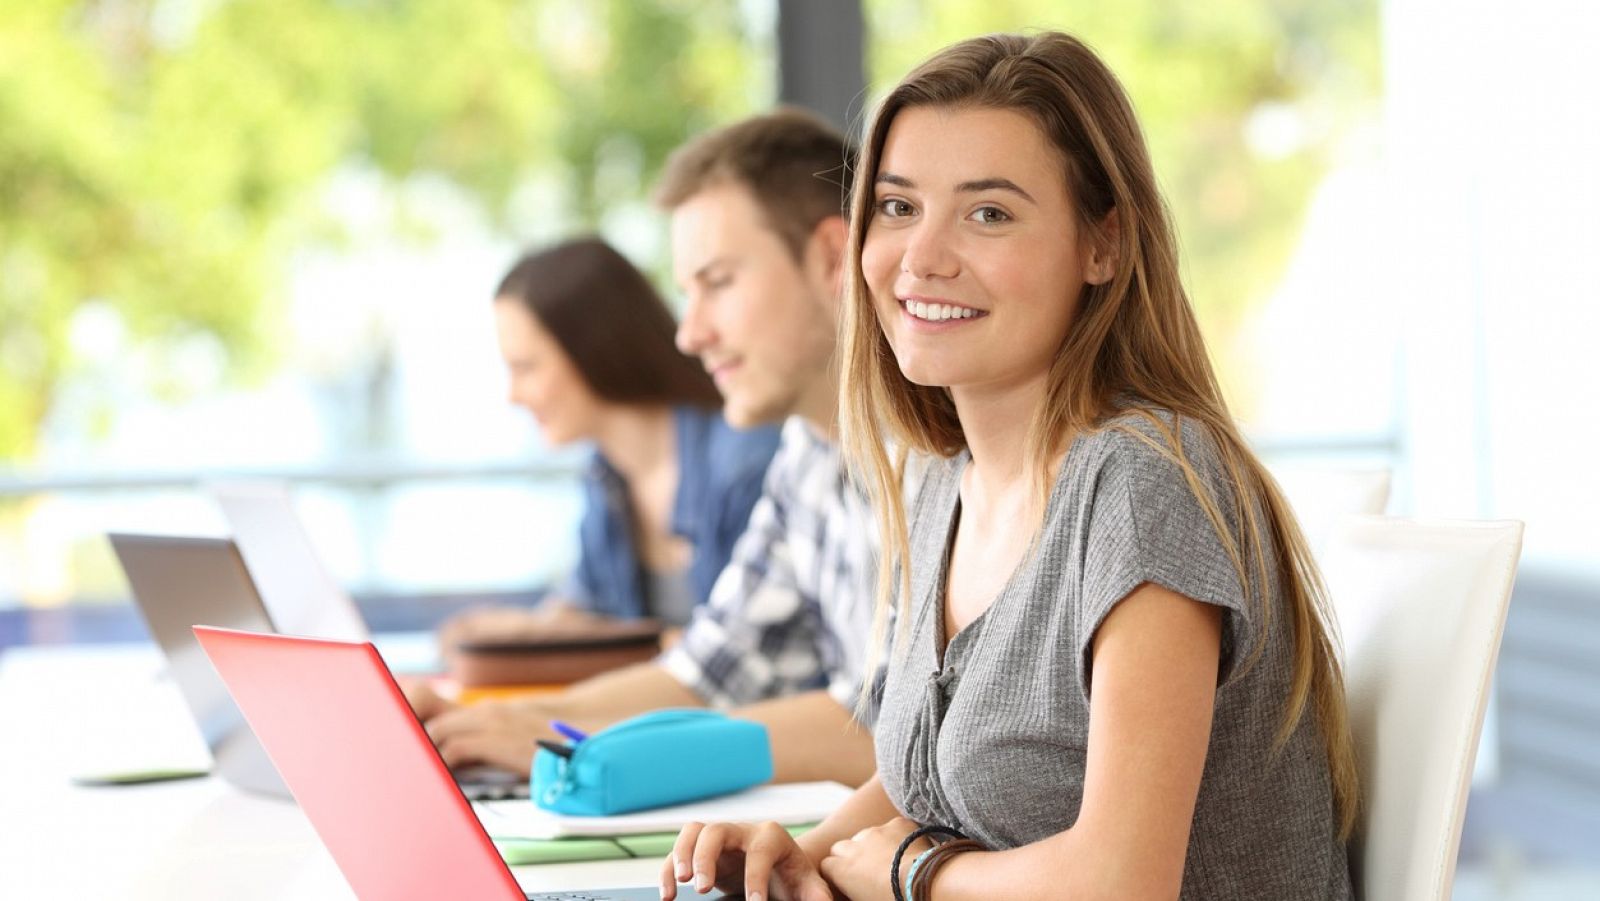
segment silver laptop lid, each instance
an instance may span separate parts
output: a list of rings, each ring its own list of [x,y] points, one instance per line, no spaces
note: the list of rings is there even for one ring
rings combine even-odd
[[[223,683],[193,635],[191,626],[200,624],[255,631],[272,631],[272,624],[234,543],[225,539],[112,533],[108,536],[147,628],[167,658],[170,675],[184,698],[213,757],[216,773],[237,787],[288,798],[289,791],[244,720]]]
[[[280,633],[340,640],[363,641],[371,637],[355,604],[328,572],[296,514],[285,485],[277,482],[222,481],[209,483],[205,487],[221,508],[251,576]]]

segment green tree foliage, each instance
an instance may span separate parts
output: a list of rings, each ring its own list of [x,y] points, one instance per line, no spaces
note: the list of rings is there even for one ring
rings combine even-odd
[[[932,0],[868,0],[872,84],[887,87],[933,51],[960,38],[991,32],[1052,28],[1076,34],[1100,52],[1123,81],[1139,112],[1183,247],[1187,284],[1226,375],[1230,374],[1226,345],[1244,315],[1258,306],[1277,283],[1296,241],[1312,192],[1341,150],[1340,139],[1375,113],[1379,87],[1379,32],[1377,4],[1371,0],[1266,0],[1181,3],[1174,0],[1124,0],[1115,4],[1085,0]],[[1236,390],[1243,380],[1233,371]]]
[[[201,340],[220,347],[234,375],[269,363],[292,252],[340,237],[322,208],[326,187],[342,171],[376,172],[397,185],[418,177],[442,178],[474,197],[489,218],[511,231],[519,187],[554,175],[568,204],[551,216],[570,224],[597,224],[608,211],[641,199],[666,152],[695,131],[760,106],[772,98],[770,61],[743,28],[736,0],[7,0],[0,4],[0,459],[24,460],[36,450],[39,426],[74,373],[88,367],[70,333],[86,307],[111,311],[156,366],[184,355],[164,352]],[[1031,27],[1072,29],[1101,50],[1125,80],[1140,109],[1183,237],[1191,289],[1208,321],[1225,329],[1274,285],[1337,133],[1370,105],[1377,84],[1377,17],[1372,0],[1271,0],[1198,4],[1143,0],[1096,4],[1079,0],[867,0],[872,84],[886,86],[937,47],[973,33]],[[1248,139],[1253,126],[1288,123],[1289,138],[1266,152]],[[148,377],[172,392],[190,390],[188,371],[177,363]]]
[[[0,2],[0,459],[26,459],[53,399],[77,367],[70,326],[85,304],[111,308],[136,340],[159,347],[205,336],[224,347],[234,373],[268,357],[290,253],[332,236],[320,206],[326,184],[342,169],[376,170],[396,183],[422,175],[441,177],[471,193],[493,221],[504,222],[515,188],[537,174],[557,173],[575,204],[561,219],[591,225],[611,204],[637,200],[665,154],[690,133],[749,108],[763,83],[732,0],[25,0]],[[182,391],[181,373],[171,373],[171,388]]]

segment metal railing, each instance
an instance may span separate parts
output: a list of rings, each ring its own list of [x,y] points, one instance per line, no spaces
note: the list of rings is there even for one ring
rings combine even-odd
[[[538,481],[572,478],[580,471],[581,457],[575,454],[563,454],[532,461],[492,461],[466,464],[420,463],[386,458],[345,460],[327,463],[275,467],[96,471],[49,470],[33,473],[18,470],[0,471],[0,498],[48,494],[188,489],[214,480],[237,479],[281,481],[291,484],[331,484],[365,488],[380,487],[402,482],[477,481],[511,478]]]

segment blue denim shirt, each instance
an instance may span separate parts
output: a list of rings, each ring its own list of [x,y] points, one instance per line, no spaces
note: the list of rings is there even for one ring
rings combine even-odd
[[[717,411],[690,407],[674,408],[679,477],[670,526],[673,533],[689,542],[692,552],[688,575],[697,606],[705,601],[730,556],[733,545],[745,529],[752,508],[760,496],[765,472],[778,444],[779,430],[771,426],[739,431],[728,425]],[[635,547],[627,485],[621,475],[597,451],[591,461],[583,481],[585,507],[580,526],[580,561],[560,593],[569,601],[597,613],[626,618],[642,617],[651,614],[644,570]]]

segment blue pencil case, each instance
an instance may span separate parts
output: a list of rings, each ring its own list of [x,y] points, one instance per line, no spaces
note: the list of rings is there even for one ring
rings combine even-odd
[[[542,808],[566,815],[605,816],[694,801],[733,792],[771,780],[773,764],[766,727],[705,709],[670,709],[647,713],[618,723],[579,742],[568,742],[570,758],[541,747],[533,760],[531,797]]]

